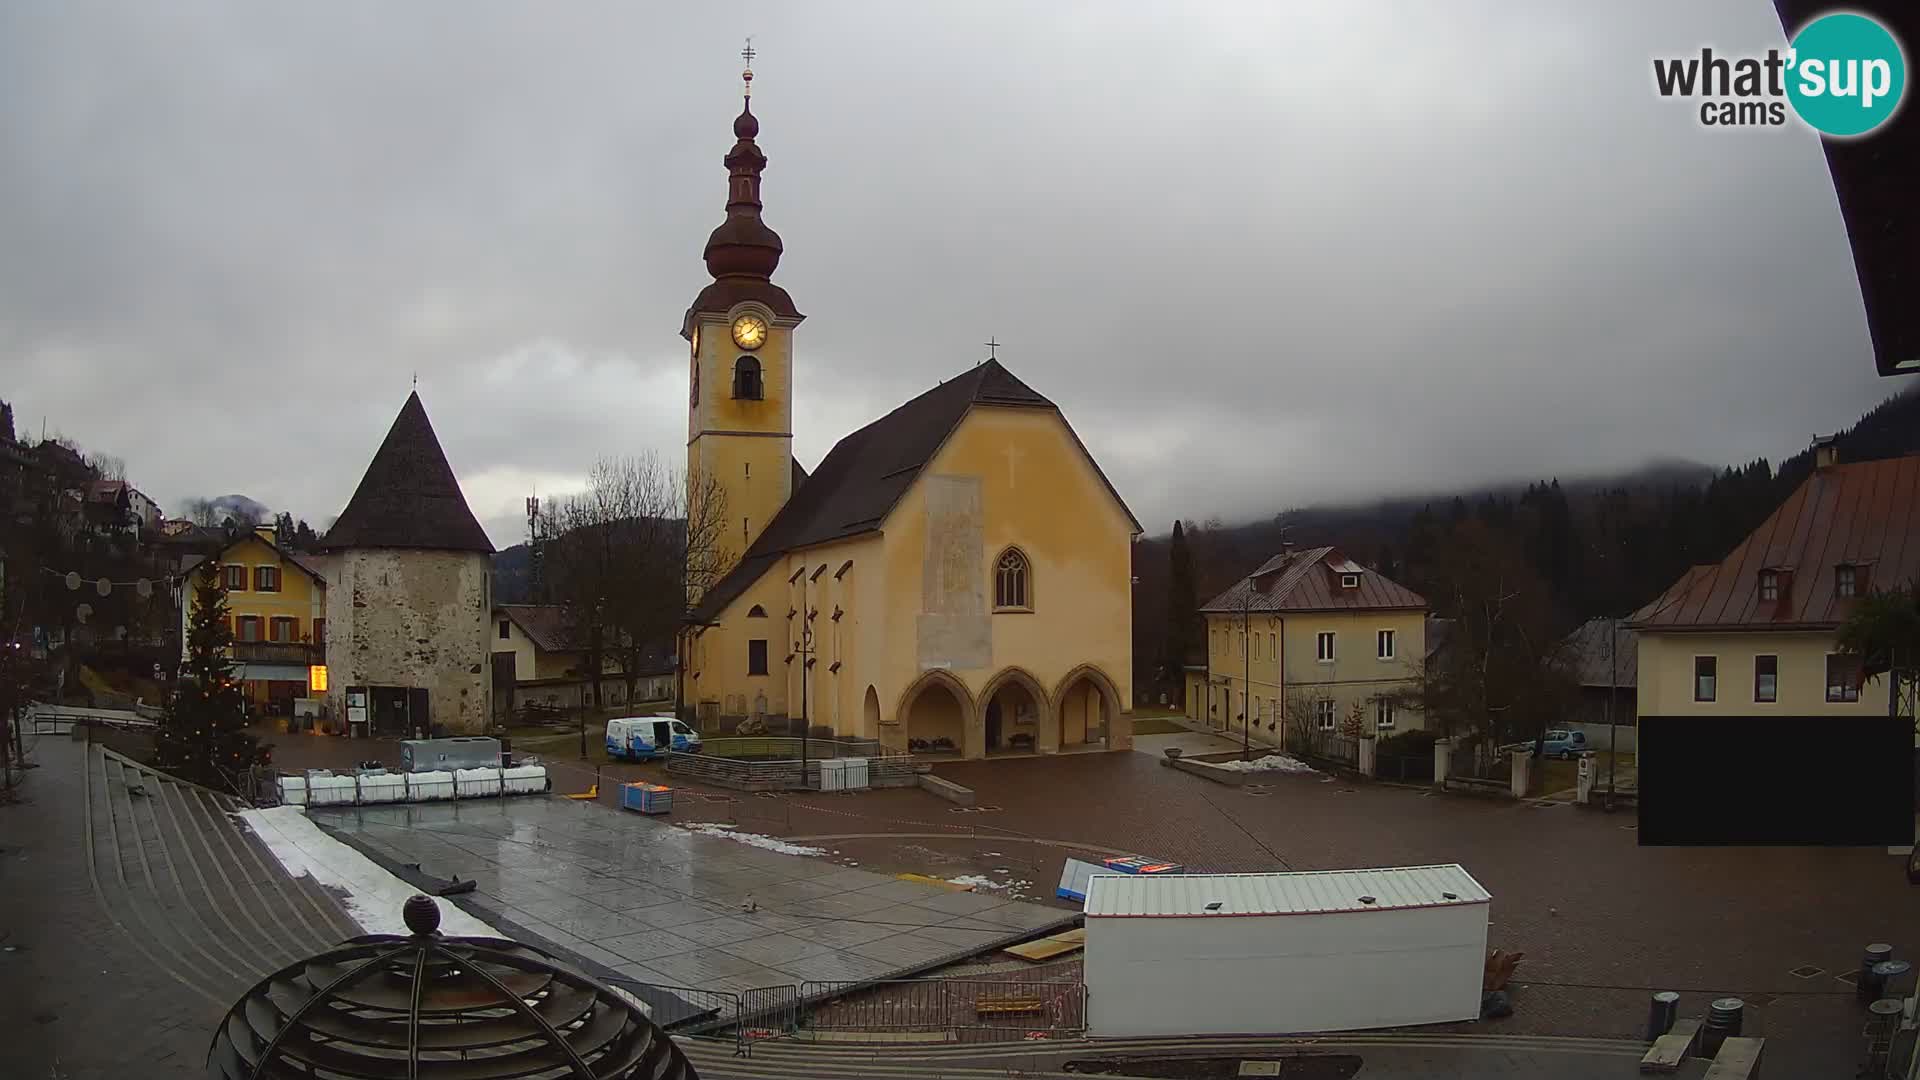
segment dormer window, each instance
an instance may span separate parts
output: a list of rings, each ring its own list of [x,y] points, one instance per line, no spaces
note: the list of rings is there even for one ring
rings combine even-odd
[[[1759,576],[1759,582],[1760,600],[1764,602],[1773,602],[1779,599],[1780,576],[1777,571],[1769,570],[1762,570]]]
[[[1857,596],[1859,579],[1858,568],[1850,564],[1839,564],[1835,570],[1835,596],[1839,598],[1847,598]]]
[[[1354,589],[1359,587],[1360,581],[1360,575],[1349,573],[1341,575],[1340,584],[1343,589]]]

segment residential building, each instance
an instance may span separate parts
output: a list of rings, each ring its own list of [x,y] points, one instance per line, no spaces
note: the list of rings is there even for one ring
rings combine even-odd
[[[1837,650],[1836,633],[1863,596],[1878,587],[1900,585],[1920,576],[1920,457],[1840,464],[1831,439],[1815,443],[1815,469],[1774,512],[1721,562],[1693,567],[1659,597],[1634,614],[1627,625],[1637,631],[1637,712],[1640,717],[1721,716],[1888,716],[1888,679],[1864,680],[1857,662]]]
[[[726,219],[709,237],[704,256],[712,280],[691,303],[680,329],[690,345],[689,473],[724,490],[731,567],[701,598],[681,639],[682,702],[704,728],[723,730],[747,717],[808,723],[903,750],[966,756],[1131,745],[1131,546],[1141,528],[1055,404],[989,357],[839,441],[810,476],[792,460],[795,333],[804,318],[785,290],[771,281],[783,242],[761,219],[761,174],[767,161],[755,142],[760,125],[748,107],[735,119]]]
[[[308,697],[311,667],[325,664],[327,602],[325,577],[317,562],[277,547],[272,527],[262,527],[237,535],[220,546],[213,556],[193,556],[184,564],[177,588],[182,660],[186,659],[187,631],[198,608],[197,585],[216,568],[225,583],[229,629],[234,637],[230,653],[251,713],[273,716],[292,715],[294,700]]]
[[[593,696],[583,644],[562,605],[496,604],[492,613],[494,632],[492,643],[496,710],[506,716],[522,706],[573,709],[591,706]],[[673,693],[673,660],[670,648],[661,646],[645,650],[634,680],[633,703],[669,702]],[[622,652],[610,651],[603,657],[599,690],[605,704],[622,707],[629,702]]]
[[[1578,697],[1565,722],[1602,727],[1610,724],[1631,727],[1636,714],[1636,688],[1638,664],[1638,634],[1625,620],[1602,617],[1587,620],[1563,641],[1562,661],[1578,688]]]
[[[1425,726],[1417,704],[1421,664],[1427,657],[1427,602],[1419,594],[1351,560],[1336,548],[1324,546],[1277,554],[1199,609],[1206,626],[1207,659],[1205,672],[1188,671],[1188,716],[1207,720],[1216,730],[1278,745],[1286,742],[1291,726],[1297,737],[1362,732],[1383,736]]]
[[[492,728],[491,630],[491,542],[470,511],[417,393],[409,396],[348,503],[326,535],[329,714],[352,730],[403,733],[425,730],[472,734]]]
[[[162,518],[159,507],[153,500],[124,480],[97,479],[89,482],[85,490],[87,512],[90,518],[98,522],[104,531],[120,531],[135,536],[158,529]]]

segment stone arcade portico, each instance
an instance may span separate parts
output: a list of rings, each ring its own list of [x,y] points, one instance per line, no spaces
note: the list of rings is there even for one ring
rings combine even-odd
[[[985,681],[977,691],[948,669],[927,670],[904,691],[893,713],[897,721],[880,725],[883,744],[920,754],[949,754],[970,758],[1025,752],[1050,754],[1082,748],[1131,749],[1131,728],[1116,687],[1098,668],[1086,664],[1066,674],[1049,692],[1029,671],[1008,667]],[[950,747],[932,745],[941,737],[952,743]]]

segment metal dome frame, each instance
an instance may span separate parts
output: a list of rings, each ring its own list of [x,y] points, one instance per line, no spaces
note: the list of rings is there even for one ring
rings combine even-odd
[[[280,969],[251,988],[224,1016],[207,1051],[208,1076],[225,1080],[319,1077],[491,1080],[515,1077],[590,1080],[697,1080],[697,1073],[680,1048],[629,998],[533,947],[502,938],[444,937],[437,932],[440,911],[432,899],[415,895],[403,909],[411,935],[367,935],[347,940],[340,947]]]

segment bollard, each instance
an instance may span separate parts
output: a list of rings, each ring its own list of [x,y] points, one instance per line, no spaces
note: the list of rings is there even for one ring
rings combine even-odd
[[[1650,1009],[1646,1042],[1651,1043],[1670,1032],[1676,1020],[1679,997],[1678,992],[1662,991],[1652,995]]]
[[[1875,965],[1892,958],[1892,945],[1874,942],[1865,948],[1855,985],[1857,1000],[1864,1002],[1872,1002],[1880,996],[1872,990],[1872,970]]]
[[[1728,997],[1713,1001],[1709,1007],[1708,1015],[1701,1032],[1701,1056],[1710,1058],[1717,1054],[1726,1037],[1741,1035],[1744,1003],[1740,998]]]

